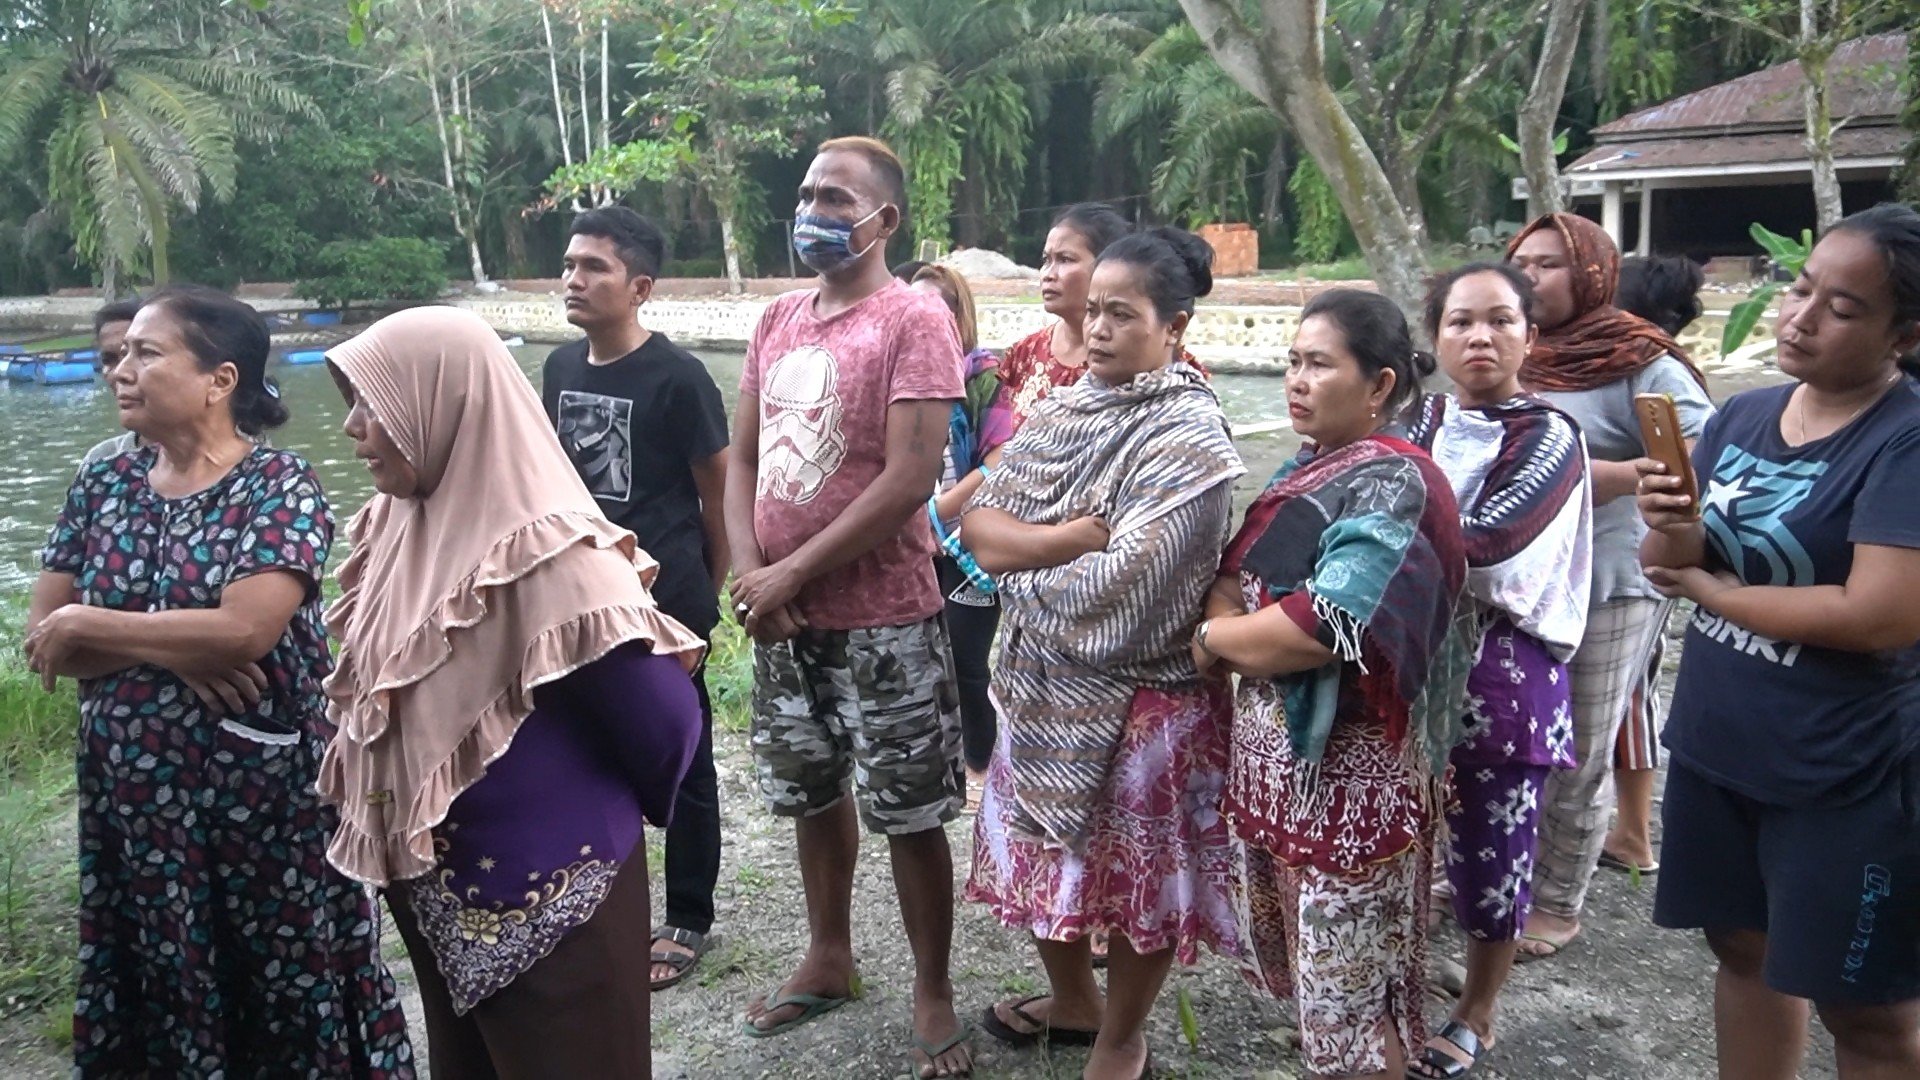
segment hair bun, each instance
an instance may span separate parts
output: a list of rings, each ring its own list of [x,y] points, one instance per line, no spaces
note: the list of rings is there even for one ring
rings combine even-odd
[[[1195,299],[1210,294],[1213,281],[1211,270],[1215,255],[1212,246],[1192,232],[1171,226],[1160,226],[1149,230],[1149,234],[1161,240],[1171,248],[1186,268],[1193,285]]]
[[[1438,369],[1437,357],[1429,351],[1415,349],[1412,355],[1412,365],[1415,374],[1423,380],[1432,377]]]

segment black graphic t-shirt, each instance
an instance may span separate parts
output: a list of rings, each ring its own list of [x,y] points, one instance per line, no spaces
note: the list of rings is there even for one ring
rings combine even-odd
[[[604,513],[615,523],[630,530],[662,567],[652,592],[663,610],[705,637],[718,622],[717,598],[707,567],[701,505],[691,466],[723,451],[728,443],[727,419],[719,389],[700,360],[655,331],[639,349],[608,365],[590,365],[585,340],[556,348],[544,365],[541,396],[561,443]]]
[[[1678,761],[1718,782],[1769,804],[1800,807],[1841,805],[1870,789],[1920,744],[1920,646],[1868,655],[1772,640],[1699,608],[1690,624],[1665,740]],[[1694,466],[1705,488],[1701,502],[1712,564],[1732,569],[1746,584],[1793,587],[1843,585],[1850,574],[1854,544],[1920,549],[1920,393],[1904,379],[1840,432],[1790,448],[1778,430],[1792,384],[1737,394],[1707,426],[1694,451]]]

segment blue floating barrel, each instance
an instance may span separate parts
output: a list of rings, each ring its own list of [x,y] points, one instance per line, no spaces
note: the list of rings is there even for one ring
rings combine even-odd
[[[282,355],[282,362],[291,365],[304,365],[320,363],[324,360],[326,349],[310,348],[285,351]]]
[[[342,320],[342,313],[334,309],[333,311],[318,311],[306,312],[301,315],[301,322],[310,326],[328,326],[339,325]]]
[[[26,354],[26,345],[18,343],[0,343],[0,356],[19,356]]]
[[[26,382],[34,381],[36,371],[43,362],[40,358],[28,356],[15,358],[9,361],[7,367],[7,377],[9,381]]]
[[[65,385],[92,381],[96,375],[96,365],[90,360],[80,360],[45,358],[37,364],[33,377],[34,381],[42,385]]]

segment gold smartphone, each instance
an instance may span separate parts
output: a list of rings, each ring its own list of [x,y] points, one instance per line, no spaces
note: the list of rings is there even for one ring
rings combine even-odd
[[[1693,498],[1692,515],[1698,517],[1701,509],[1699,487],[1673,400],[1667,394],[1650,393],[1635,395],[1634,404],[1647,456],[1664,464],[1668,475],[1680,477],[1683,484],[1677,494],[1685,494]]]

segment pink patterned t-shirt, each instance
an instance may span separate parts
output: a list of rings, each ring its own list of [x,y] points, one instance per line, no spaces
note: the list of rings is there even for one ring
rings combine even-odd
[[[780,296],[763,314],[748,350],[739,389],[759,400],[759,453],[754,519],[756,537],[769,564],[784,559],[837,518],[884,471],[888,406],[910,400],[957,400],[962,396],[960,343],[950,313],[938,298],[894,281],[847,310],[825,319],[814,314],[815,289]],[[932,618],[942,607],[932,560],[935,547],[925,513],[913,513],[900,530],[846,566],[815,579],[801,590],[796,603],[812,628],[838,630],[904,625]]]

